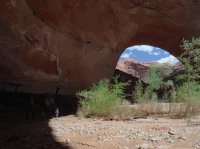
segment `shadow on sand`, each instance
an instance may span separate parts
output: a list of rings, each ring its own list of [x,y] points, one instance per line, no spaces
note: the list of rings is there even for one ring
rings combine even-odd
[[[54,116],[54,111],[52,110],[56,107],[60,107],[61,115],[66,115],[75,113],[77,109],[77,102],[70,102],[77,100],[71,99],[67,105],[67,103],[58,102],[53,107],[48,108],[41,103],[44,102],[44,95],[38,95],[37,97],[39,102],[36,102],[37,104],[33,111],[30,111],[30,107],[28,103],[30,102],[30,95],[26,94],[20,94],[14,95],[11,93],[0,92],[0,149],[73,149],[68,143],[67,141],[63,141],[62,143],[58,143],[55,139],[56,138],[52,135],[52,131],[48,123],[50,119]],[[44,119],[41,115],[41,111],[45,113]],[[67,99],[63,96],[58,98],[62,101],[62,98]]]

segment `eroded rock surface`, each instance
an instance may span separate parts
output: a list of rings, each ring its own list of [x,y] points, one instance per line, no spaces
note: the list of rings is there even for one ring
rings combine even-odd
[[[6,83],[22,84],[17,90],[28,92],[56,92],[56,88],[61,88],[60,92],[70,94],[75,92],[80,89],[86,88],[100,79],[112,76],[114,71],[119,57],[125,48],[132,45],[145,44],[151,45],[163,48],[175,55],[179,55],[181,51],[179,47],[183,38],[199,37],[200,29],[200,1],[194,0],[170,0],[166,1],[162,0],[103,0],[99,1],[85,0],[72,0],[68,1],[64,0],[1,0],[0,13],[0,81]],[[1,90],[13,90],[14,86],[7,87],[0,85]]]
[[[122,61],[118,61],[116,68],[117,69],[121,71],[134,77],[142,79],[144,81],[147,74],[151,67],[152,66],[154,65],[155,66],[161,67],[165,65],[165,64],[161,64],[156,62],[140,62],[130,59],[126,59]],[[167,65],[171,65],[169,64],[167,64]]]

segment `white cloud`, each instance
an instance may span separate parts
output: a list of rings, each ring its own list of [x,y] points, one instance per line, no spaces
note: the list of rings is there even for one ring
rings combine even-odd
[[[157,56],[160,55],[160,52],[152,52],[148,54],[153,55]]]
[[[168,63],[175,64],[179,62],[179,60],[173,56],[171,54],[170,56],[163,58],[162,58],[156,62],[160,63]]]
[[[166,51],[164,51],[164,54],[166,55],[170,54]]]
[[[134,52],[129,52],[129,55],[132,55],[133,53]]]
[[[148,52],[148,53],[153,51],[154,47],[145,45],[141,45],[139,46],[133,46],[128,48],[128,50],[135,50],[143,52]]]
[[[145,45],[141,45],[139,46],[133,46],[126,49],[130,51],[137,50],[135,51],[145,52],[149,54],[150,55],[155,55],[156,56],[160,54],[160,52],[155,52],[156,49],[159,49],[151,46]]]
[[[127,53],[124,53],[120,56],[123,58],[129,58],[131,56]]]

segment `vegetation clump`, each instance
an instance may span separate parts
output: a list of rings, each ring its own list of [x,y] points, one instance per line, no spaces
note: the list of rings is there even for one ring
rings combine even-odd
[[[177,78],[178,79],[183,81],[184,82],[198,81],[199,83],[200,75],[200,38],[193,38],[191,41],[187,40],[183,40],[183,45],[181,46],[183,50],[183,52],[180,56],[179,58],[182,63],[183,63],[185,68],[183,73],[178,75]]]
[[[133,101],[138,102],[136,103],[141,103],[143,100],[144,91],[144,87],[143,87],[141,79],[138,79],[140,80],[136,82],[135,91],[133,93]]]
[[[77,96],[81,97],[80,105],[81,107],[81,112],[87,117],[95,116],[102,117],[108,117],[113,115],[114,111],[120,110],[119,109],[122,104],[122,102],[126,95],[124,94],[124,90],[128,85],[128,83],[119,82],[118,79],[118,77],[114,77],[116,78],[113,78],[112,83],[108,80],[105,79],[100,81],[89,90],[84,90],[80,92],[77,93]]]
[[[181,85],[177,87],[177,101],[200,101],[200,83],[199,85],[200,77],[200,38],[194,38],[190,41],[186,40],[183,40],[183,46],[182,44],[183,51],[182,55],[179,58],[182,63],[183,63],[185,68],[183,72],[177,76],[177,80],[181,80],[182,84]]]
[[[172,69],[171,66],[167,65],[161,66],[152,65],[149,72],[146,77],[146,81],[149,85],[146,90],[145,95],[146,100],[155,101],[159,100],[158,99],[158,94],[156,94],[160,91],[162,91],[161,96],[162,101],[166,100],[167,99],[169,95],[167,91],[171,87],[173,86],[173,80],[165,80],[165,77],[172,73]]]
[[[155,114],[161,113],[165,114],[174,113],[178,114],[182,116],[192,115],[200,113],[199,104],[200,106],[200,83],[199,85],[200,77],[200,38],[193,39],[191,41],[183,40],[183,44],[182,46],[183,52],[178,58],[185,67],[181,74],[179,73],[175,78],[177,79],[169,79],[173,71],[171,66],[167,65],[163,67],[152,65],[148,74],[144,80],[148,83],[148,87],[144,87],[141,80],[137,81],[135,89],[132,95],[133,101],[139,104],[139,106],[136,106],[135,110],[128,110],[128,108],[123,106],[123,101],[126,96],[131,96],[125,94],[124,91],[129,84],[128,82],[119,82],[117,76],[111,81],[105,79],[94,85],[90,90],[86,90],[78,92],[77,95],[81,98],[80,105],[80,109],[84,115],[88,117],[92,116],[105,117],[110,117],[117,116],[126,117],[127,115],[131,115],[138,114],[147,115],[151,113]],[[182,83],[177,84],[175,83],[177,80]],[[164,104],[157,104],[157,102],[161,102]],[[167,106],[169,110],[165,110]],[[169,102],[173,103],[167,105]],[[164,111],[163,110],[163,106],[165,106]]]

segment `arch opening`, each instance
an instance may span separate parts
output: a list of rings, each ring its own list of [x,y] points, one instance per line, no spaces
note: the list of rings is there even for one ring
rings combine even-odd
[[[167,51],[161,48],[149,45],[134,45],[136,46],[127,47],[121,55],[119,59],[119,60],[132,59],[139,62],[150,63],[154,62],[161,63],[168,63],[174,65],[178,63],[180,61],[177,58]]]
[[[115,71],[113,76],[119,76],[119,81],[124,82],[130,81],[130,84],[125,90],[126,95],[128,95],[127,98],[130,101],[134,102],[132,98],[133,97],[129,97],[130,94],[134,94],[135,90],[136,84],[139,80],[141,80],[144,87],[145,88],[149,86],[149,81],[148,83],[147,77],[150,73],[150,69],[151,70],[153,66],[158,67],[162,67],[162,68],[166,67],[170,68],[168,74],[170,77],[174,72],[181,71],[183,67],[182,63],[180,63],[178,59],[167,51],[161,48],[148,45],[137,45],[126,48],[119,58],[118,62],[117,63]],[[174,80],[176,79],[174,78],[170,78],[170,79]],[[162,96],[162,92],[161,95],[158,96]],[[167,77],[169,76],[164,76]]]

